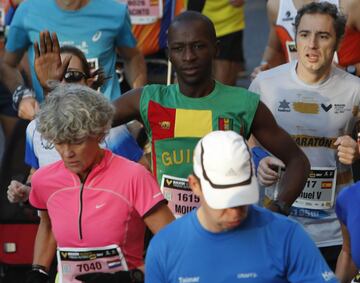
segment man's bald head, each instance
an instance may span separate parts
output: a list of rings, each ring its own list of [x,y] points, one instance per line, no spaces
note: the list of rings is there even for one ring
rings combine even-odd
[[[170,25],[168,32],[168,41],[171,41],[171,38],[172,30],[176,28],[185,23],[187,24],[193,22],[199,22],[203,24],[205,28],[207,36],[209,37],[210,41],[211,41],[215,43],[216,41],[216,32],[214,26],[212,22],[209,18],[198,12],[194,11],[185,11],[179,15],[174,18]]]

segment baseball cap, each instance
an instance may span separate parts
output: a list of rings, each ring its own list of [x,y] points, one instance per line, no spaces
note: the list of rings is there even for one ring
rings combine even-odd
[[[194,173],[200,180],[202,190],[205,200],[210,207],[216,209],[222,209],[257,203],[259,199],[259,193],[258,184],[252,166],[251,154],[242,136],[232,131],[214,131],[203,137],[197,144],[194,151],[193,164]]]

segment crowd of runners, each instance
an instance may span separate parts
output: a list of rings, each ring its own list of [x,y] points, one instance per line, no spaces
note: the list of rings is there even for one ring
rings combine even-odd
[[[355,0],[312,1],[308,0],[267,0],[270,33],[261,64],[251,74],[252,82],[248,90],[236,85],[236,79],[245,66],[243,51],[244,10],[245,0],[187,1],[187,11],[179,12],[168,22],[166,34],[167,57],[175,75],[174,84],[149,84],[143,50],[137,45],[127,5],[114,0],[26,0],[19,4],[6,30],[6,43],[0,61],[0,113],[7,144],[18,119],[28,120],[24,161],[31,168],[24,180],[10,180],[2,191],[12,205],[28,205],[39,215],[39,225],[34,244],[33,263],[25,277],[26,283],[65,282],[155,282],[360,282],[359,184],[354,182],[352,165],[360,158],[358,127],[360,99],[360,28],[360,4]],[[116,72],[117,56],[122,58],[130,90],[121,94]],[[161,35],[166,16],[151,26]],[[147,146],[139,142],[142,130],[147,134]],[[11,2],[7,16],[16,5]]]

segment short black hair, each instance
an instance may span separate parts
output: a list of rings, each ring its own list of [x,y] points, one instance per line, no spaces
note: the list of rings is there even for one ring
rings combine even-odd
[[[324,1],[325,2],[313,2],[303,6],[302,8],[298,10],[295,20],[295,32],[297,35],[299,25],[302,17],[306,14],[319,14],[328,15],[333,18],[333,24],[336,34],[336,45],[337,47],[345,32],[346,18],[341,14],[336,5],[332,4],[328,2]]]
[[[204,15],[196,11],[185,11],[174,18],[170,25],[169,30],[169,32],[171,28],[177,24],[184,22],[188,22],[199,21],[203,23],[206,26],[208,33],[209,38],[214,42],[216,42],[216,33],[213,22],[207,17]]]

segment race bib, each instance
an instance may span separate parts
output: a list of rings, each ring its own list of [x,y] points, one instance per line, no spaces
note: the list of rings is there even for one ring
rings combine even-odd
[[[198,207],[199,207],[199,197],[193,194],[188,184],[188,180],[184,178],[180,178],[167,175],[163,175],[161,183],[161,190],[164,196],[168,201],[168,206],[177,219],[178,218]]]
[[[304,188],[300,195],[293,204],[293,207],[301,208],[314,209],[320,209],[324,210],[333,208],[335,196],[336,186],[336,168],[332,167],[312,167],[307,180]],[[265,191],[266,198],[264,204],[270,201],[278,198],[280,191],[279,181],[272,186],[266,188]],[[283,171],[279,170],[278,174],[282,177]]]
[[[114,244],[109,246],[93,248],[58,248],[57,253],[59,280],[60,283],[77,283],[82,282],[75,279],[75,277],[82,274],[98,272],[109,273],[113,273],[119,271],[128,270],[127,264],[119,246]]]
[[[305,186],[302,192],[295,202],[294,202],[293,206],[298,208],[319,209],[331,209],[334,204],[336,185],[336,168],[330,167],[312,167],[308,178]]]

